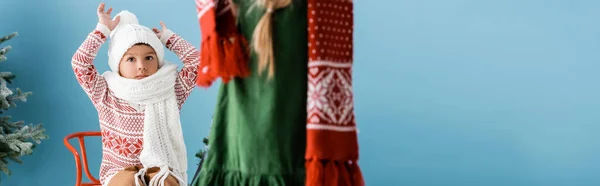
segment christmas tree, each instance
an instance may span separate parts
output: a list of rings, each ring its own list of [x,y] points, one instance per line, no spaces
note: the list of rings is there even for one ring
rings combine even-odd
[[[203,138],[203,142],[205,146],[205,149],[200,149],[195,155],[196,157],[200,159],[200,161],[199,165],[201,165],[201,163],[202,163],[205,156],[207,152],[208,144],[208,138],[204,137],[206,138]]]
[[[192,185],[194,181],[197,181],[197,179],[201,170],[203,162],[205,161],[209,148],[209,141],[208,137],[204,137],[202,141],[204,145],[204,148],[199,150],[195,155],[195,157],[199,159],[198,167],[194,175],[192,181]],[[210,128],[212,128],[212,120],[211,122],[209,132],[210,134]],[[214,115],[213,118],[211,119],[214,119]]]
[[[199,174],[203,163],[206,157],[206,156],[208,149],[208,138],[204,137],[206,138],[203,138],[203,142],[205,146],[205,148],[204,149],[200,149],[195,155],[195,157],[199,159],[198,167],[193,177],[192,181],[196,180]]]
[[[26,102],[28,97],[33,93],[29,92],[23,92],[18,88],[14,91],[7,87],[7,84],[12,84],[12,80],[14,80],[16,76],[10,72],[0,72],[0,170],[9,176],[11,172],[8,168],[9,159],[22,165],[21,156],[30,155],[33,151],[36,144],[40,144],[42,140],[48,138],[42,125],[43,124],[33,125],[31,124],[25,125],[23,121],[11,121],[11,116],[5,115],[4,111],[16,107],[16,101]],[[6,54],[11,50],[11,46],[7,46],[0,49],[0,63],[7,60]],[[0,44],[1,44],[17,36],[17,32],[16,32],[0,38]]]

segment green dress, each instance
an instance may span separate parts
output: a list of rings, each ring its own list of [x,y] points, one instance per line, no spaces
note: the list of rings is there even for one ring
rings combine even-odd
[[[291,6],[274,11],[272,24],[275,60],[275,72],[273,78],[268,81],[266,68],[259,76],[256,54],[252,54],[251,65],[252,76],[242,79],[236,79],[220,87],[215,114],[209,137],[209,150],[198,178],[194,180],[192,185],[199,186],[230,186],[247,185],[251,186],[262,185],[276,186],[281,185],[304,185],[305,179],[304,156],[306,144],[306,129],[307,73],[308,49],[306,5],[306,0],[294,0]],[[255,7],[250,10],[253,0],[234,0],[239,7],[239,25],[244,36],[251,42],[253,30],[264,13],[264,9]]]

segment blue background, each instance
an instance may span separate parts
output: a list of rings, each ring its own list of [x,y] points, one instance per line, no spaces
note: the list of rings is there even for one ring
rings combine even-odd
[[[446,186],[600,186],[600,90],[599,81],[600,1],[582,0],[499,0],[489,1],[467,0],[355,1],[355,45],[354,86],[361,155],[360,164],[368,185]],[[20,35],[2,46],[13,45],[8,61],[0,65],[1,71],[11,71],[19,75],[12,85],[34,93],[27,102],[8,112],[17,120],[44,124],[51,138],[43,142],[32,156],[24,157],[25,165],[11,163],[12,177],[2,176],[2,185],[74,185],[75,171],[73,156],[63,147],[62,138],[71,132],[99,130],[96,112],[74,77],[70,63],[70,58],[97,22],[96,9],[100,0],[68,0],[52,1],[30,0],[2,0],[0,4],[1,20],[0,35],[18,31]],[[199,47],[200,34],[193,0],[106,0],[107,5],[119,10],[127,9],[137,14],[142,24],[157,28],[161,19],[173,30]],[[183,108],[182,119],[187,146],[191,178],[196,168],[193,154],[202,147],[201,138],[207,134],[217,90],[216,86],[209,89],[197,88]],[[95,139],[88,142],[92,172],[97,175],[101,156],[100,139]],[[95,62],[100,71],[108,70],[106,52],[104,45]],[[177,61],[173,53],[168,53],[167,59]]]

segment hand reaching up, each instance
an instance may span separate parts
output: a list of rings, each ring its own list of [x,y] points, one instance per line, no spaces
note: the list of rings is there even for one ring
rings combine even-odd
[[[114,21],[111,18],[111,16],[112,8],[110,8],[105,12],[104,13],[105,5],[104,3],[100,3],[100,4],[97,10],[97,14],[99,19],[99,23],[100,23],[106,26],[112,31],[118,24],[120,20],[120,16],[117,16]]]
[[[154,28],[152,29],[154,33],[155,33],[158,38],[161,38],[162,34],[167,30],[167,28],[163,21],[160,21],[160,24],[162,28],[162,30],[156,29],[158,28]]]

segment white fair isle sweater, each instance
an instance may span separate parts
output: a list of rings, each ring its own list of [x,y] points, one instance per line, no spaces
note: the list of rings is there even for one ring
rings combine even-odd
[[[113,175],[127,167],[134,166],[142,166],[139,157],[142,150],[143,142],[144,110],[138,105],[129,104],[127,101],[117,98],[114,94],[108,87],[106,81],[99,73],[93,64],[93,61],[98,51],[109,35],[110,31],[101,28],[97,28],[90,33],[74,55],[72,59],[72,66],[77,79],[79,83],[98,111],[102,136],[103,155],[100,170],[100,181],[104,186]],[[171,37],[164,37],[161,40],[166,47],[177,55],[184,65],[176,78],[175,91],[179,110],[195,86],[196,72],[199,61],[199,52],[194,46],[177,35],[171,32]]]

